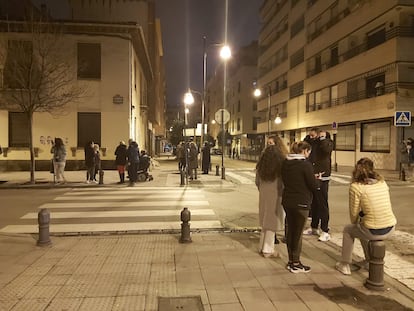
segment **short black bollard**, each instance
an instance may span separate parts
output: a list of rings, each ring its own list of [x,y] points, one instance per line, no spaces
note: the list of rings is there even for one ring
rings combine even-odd
[[[180,186],[184,186],[185,184],[185,173],[183,169],[180,169]]]
[[[219,172],[219,165],[216,165],[216,174],[214,175],[219,176],[220,175]]]
[[[402,168],[401,173],[401,179],[402,181],[406,181],[406,174],[404,168]]]
[[[190,243],[192,242],[190,234],[190,226],[189,222],[191,219],[191,214],[187,207],[186,208],[185,206],[181,212],[181,217],[180,217],[182,222],[181,227],[181,232],[180,243]]]
[[[99,170],[99,184],[103,184],[104,182],[103,183],[104,179],[104,172],[101,168],[101,170]]]
[[[380,240],[373,240],[369,241],[368,248],[370,257],[369,266],[369,275],[364,285],[369,289],[373,290],[380,291],[384,290],[384,265],[385,249],[385,245],[384,241]]]
[[[41,209],[38,214],[39,234],[39,238],[37,242],[38,247],[39,246],[47,246],[51,244],[49,233],[50,214],[47,209]]]
[[[222,178],[224,181],[225,177],[225,168],[223,165],[222,170],[221,180]]]

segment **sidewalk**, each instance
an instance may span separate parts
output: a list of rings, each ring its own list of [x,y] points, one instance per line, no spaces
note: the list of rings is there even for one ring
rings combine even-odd
[[[252,310],[256,311],[283,310],[414,310],[414,294],[396,281],[385,276],[386,290],[382,292],[369,291],[362,285],[369,272],[362,270],[355,272],[350,276],[344,276],[333,269],[338,253],[332,246],[309,239],[304,239],[302,260],[313,268],[309,274],[293,274],[286,270],[286,248],[284,244],[276,246],[283,258],[267,259],[257,254],[258,233],[239,233],[194,233],[192,237],[193,243],[179,244],[179,235],[125,235],[52,238],[52,245],[48,247],[36,247],[36,236],[16,235],[0,235],[0,310],[26,311],[43,310],[85,310],[89,311],[124,310],[168,311],[175,310],[178,305],[183,306],[182,310],[208,310],[217,311]],[[158,309],[158,297],[170,298],[170,308]],[[204,309],[196,307],[199,296]]]

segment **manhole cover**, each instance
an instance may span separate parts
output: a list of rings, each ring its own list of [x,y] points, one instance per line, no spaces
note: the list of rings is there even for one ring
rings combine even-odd
[[[193,311],[204,311],[200,296],[189,296],[185,297],[158,297],[158,311],[172,311],[181,310],[186,311],[184,310]]]

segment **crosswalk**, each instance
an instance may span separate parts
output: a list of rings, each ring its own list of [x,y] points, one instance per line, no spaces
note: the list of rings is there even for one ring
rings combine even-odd
[[[255,183],[255,170],[249,169],[230,169],[226,170],[226,178],[233,182],[237,184],[250,185],[254,185]],[[331,181],[333,185],[338,184],[342,185],[346,185],[350,183],[351,179],[351,177],[352,176],[334,173],[331,176]]]
[[[202,190],[185,188],[169,187],[148,187],[142,188],[135,187],[121,189],[99,188],[80,188],[69,191],[38,207],[38,209],[49,209],[51,219],[49,231],[53,233],[66,234],[75,234],[99,232],[158,231],[179,230],[181,226],[180,213],[185,206],[191,211],[191,229],[221,229],[222,225],[209,205]],[[30,212],[20,218],[19,223],[6,226],[0,230],[4,233],[38,233],[37,212]]]

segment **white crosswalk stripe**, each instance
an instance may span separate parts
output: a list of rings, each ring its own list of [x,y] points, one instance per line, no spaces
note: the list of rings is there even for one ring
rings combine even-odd
[[[51,202],[40,205],[39,209],[49,209],[51,220],[49,231],[55,233],[115,232],[140,231],[180,230],[181,226],[180,215],[183,207],[188,207],[192,217],[190,224],[192,230],[201,229],[218,229],[223,228],[214,211],[209,208],[209,203],[205,198],[203,191],[196,189],[169,187],[148,187],[144,188],[124,188],[119,190],[100,188],[81,188],[73,190],[55,198]],[[0,232],[7,233],[34,233],[38,232],[37,220],[38,212],[30,212],[20,218],[25,223],[9,225],[1,229]]]

